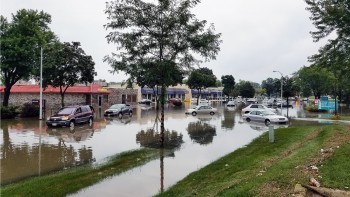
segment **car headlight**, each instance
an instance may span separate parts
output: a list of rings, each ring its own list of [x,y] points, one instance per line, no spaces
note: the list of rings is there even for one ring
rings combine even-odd
[[[62,116],[61,119],[64,120],[68,120],[69,118],[69,116]]]
[[[50,116],[49,118],[48,116],[46,120],[49,121],[50,120]]]

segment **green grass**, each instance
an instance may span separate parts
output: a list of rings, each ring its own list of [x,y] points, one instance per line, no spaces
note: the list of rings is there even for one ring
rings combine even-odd
[[[190,196],[291,196],[296,183],[308,184],[309,177],[315,177],[315,172],[307,169],[309,165],[316,165],[319,167],[325,162],[320,172],[323,178],[321,181],[322,186],[339,188],[344,189],[350,181],[348,175],[350,174],[349,149],[350,135],[348,126],[344,125],[330,125],[326,126],[306,126],[275,130],[275,143],[269,143],[267,133],[253,141],[251,144],[228,155],[191,174],[158,196],[179,196],[183,197]],[[320,149],[340,145],[328,159],[320,153]],[[338,138],[346,140],[339,140]]]
[[[94,184],[108,177],[119,174],[135,167],[142,165],[151,160],[159,156],[159,150],[151,149],[141,149],[123,153],[111,158],[106,164],[94,167],[92,166],[78,168],[56,173],[50,175],[38,177],[5,186],[2,187],[0,193],[2,197],[10,196],[13,197],[32,197],[43,196],[47,197],[52,196],[65,196],[68,194],[76,192],[84,188]]]

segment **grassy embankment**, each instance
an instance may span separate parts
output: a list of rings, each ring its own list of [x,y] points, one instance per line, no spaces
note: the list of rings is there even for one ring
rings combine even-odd
[[[332,125],[292,127],[275,131],[275,143],[269,143],[268,137],[268,133],[266,133],[252,142],[251,144],[232,153],[189,175],[170,188],[159,196],[245,196],[292,196],[295,184],[309,184],[309,177],[314,177],[320,181],[322,187],[336,188],[345,190],[349,190],[350,186],[350,125],[334,124]],[[309,167],[313,165],[317,166],[319,170],[313,170]]]
[[[140,166],[155,158],[159,157],[159,150],[153,149],[142,149],[123,153],[111,158],[106,164],[99,166],[92,167],[92,166],[76,168],[77,169],[70,169],[62,172],[54,173],[53,174],[34,178],[16,183],[1,187],[0,196],[5,197],[9,196],[14,197],[21,197],[56,196],[58,197],[79,191],[79,190],[94,184],[108,177],[119,174],[137,166]]]

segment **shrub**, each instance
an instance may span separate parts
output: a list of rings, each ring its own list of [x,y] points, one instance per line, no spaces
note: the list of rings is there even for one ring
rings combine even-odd
[[[38,117],[39,115],[39,107],[40,106],[29,103],[25,103],[22,108],[21,111],[21,117]]]
[[[11,119],[16,117],[19,113],[18,111],[18,107],[16,106],[1,106],[1,119]]]

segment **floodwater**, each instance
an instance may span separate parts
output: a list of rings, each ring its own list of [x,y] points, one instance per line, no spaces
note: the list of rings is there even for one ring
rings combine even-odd
[[[154,141],[158,141],[157,134],[160,124],[157,120],[155,109],[151,107],[138,105],[134,107],[133,117],[113,118],[104,118],[102,109],[97,109],[92,127],[85,125],[79,125],[72,131],[67,128],[48,128],[43,120],[31,119],[1,120],[1,133],[2,137],[0,142],[1,150],[1,185],[7,184],[32,177],[39,176],[55,171],[60,171],[82,165],[104,163],[108,157],[125,151],[154,146]],[[165,128],[177,141],[166,155],[162,155],[161,150],[159,159],[151,161],[144,165],[130,170],[120,175],[114,176],[69,196],[151,196],[165,190],[190,173],[199,169],[225,155],[248,144],[269,129],[264,124],[254,123],[248,123],[242,120],[239,109],[229,108],[220,103],[215,103],[214,106],[218,108],[218,113],[212,116],[208,115],[185,115],[185,111],[188,105],[179,108],[167,106],[165,110]],[[302,105],[295,105],[290,109],[283,108],[282,113],[293,118],[301,118],[319,116],[305,112]],[[290,121],[291,125],[306,124],[300,121]],[[288,127],[289,125],[275,126],[276,127]]]

